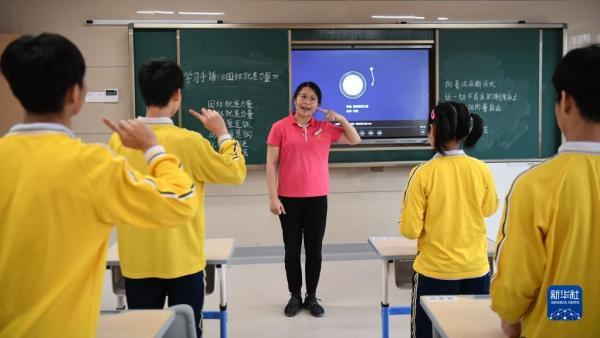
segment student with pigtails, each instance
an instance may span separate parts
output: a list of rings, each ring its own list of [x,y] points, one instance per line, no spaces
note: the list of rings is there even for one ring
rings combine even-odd
[[[490,270],[488,262],[485,217],[489,217],[497,211],[498,201],[492,173],[485,163],[466,154],[462,149],[474,146],[483,133],[483,120],[479,115],[470,113],[464,104],[455,102],[444,102],[439,104],[432,110],[428,119],[428,138],[436,153],[432,159],[417,166],[410,173],[404,196],[400,227],[401,232],[404,237],[418,240],[418,252],[413,266],[414,272],[411,310],[411,337],[432,337],[431,322],[420,304],[420,296],[427,295],[489,294]]]

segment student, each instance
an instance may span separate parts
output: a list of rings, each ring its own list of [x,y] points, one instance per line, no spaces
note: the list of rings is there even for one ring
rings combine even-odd
[[[473,147],[483,133],[483,121],[479,115],[469,113],[465,104],[454,102],[444,102],[439,104],[432,110],[428,119],[428,137],[436,152],[432,159],[414,168],[410,173],[404,197],[400,226],[401,234],[408,239],[418,239],[418,251],[413,267],[415,272],[413,278],[411,325],[411,337],[432,337],[431,322],[421,306],[419,297],[426,295],[485,294],[489,291],[489,271],[485,218],[496,212],[498,205],[495,187],[491,171],[483,162],[465,154],[461,147]]]
[[[491,282],[491,295],[492,309],[500,316],[505,334],[512,337],[596,337],[600,332],[600,265],[597,260],[600,256],[600,160],[600,44],[572,50],[559,63],[552,78],[557,95],[555,110],[558,125],[567,141],[560,146],[557,155],[520,175],[513,184],[507,196],[507,201],[499,231],[495,259],[497,269]],[[582,303],[582,310],[571,304],[557,306],[570,312],[569,316],[556,317],[549,297],[553,290],[565,287],[578,292],[566,300]]]
[[[176,156],[166,154],[149,128],[137,121],[122,121],[115,125],[106,119],[107,125],[118,133],[127,146],[144,151],[144,156],[151,167],[150,176],[144,176],[130,167],[124,158],[115,156],[105,146],[84,144],[70,131],[71,119],[81,110],[86,90],[84,82],[85,62],[78,48],[64,37],[47,33],[36,36],[24,36],[10,43],[2,55],[1,69],[12,91],[25,109],[24,123],[15,125],[0,141],[0,157],[5,159],[0,167],[0,315],[0,337],[95,337],[98,321],[108,239],[113,223],[131,223],[142,227],[153,228],[184,223],[194,215],[199,200],[192,181],[179,167],[180,163]]]
[[[199,337],[201,334],[201,320],[204,295],[204,270],[206,266],[204,247],[205,236],[204,205],[204,187],[206,183],[218,183],[241,184],[246,176],[245,160],[239,143],[231,138],[221,115],[215,111],[202,109],[200,114],[194,111],[190,112],[200,120],[207,129],[217,136],[219,144],[219,152],[215,151],[210,143],[198,133],[175,126],[171,119],[181,106],[183,81],[183,74],[180,68],[175,62],[163,59],[152,59],[140,66],[138,78],[139,87],[146,106],[146,117],[137,119],[151,127],[166,149],[180,158],[184,169],[196,182],[196,192],[200,197],[198,204],[198,210],[192,219],[176,229],[154,230],[144,229],[127,224],[118,224],[119,255],[123,274],[125,278],[126,297],[130,309],[163,308],[167,297],[170,306],[178,304],[188,304],[193,308]],[[128,148],[121,143],[117,135],[113,134],[109,143],[110,147],[127,158],[134,168],[145,174],[150,169],[144,160],[141,153]],[[161,218],[160,213],[156,213],[156,218]]]
[[[333,111],[319,108],[321,101],[321,90],[315,82],[303,82],[296,89],[293,96],[295,111],[288,116],[274,123],[270,131],[267,142],[266,176],[270,200],[269,208],[272,213],[279,216],[282,228],[285,251],[285,265],[288,287],[291,297],[284,310],[285,316],[295,316],[303,306],[308,309],[313,316],[319,317],[324,315],[324,310],[315,296],[321,269],[321,249],[325,230],[327,211],[327,195],[329,191],[329,182],[328,163],[330,144],[336,142],[346,144],[356,144],[360,142],[360,136],[344,116]],[[301,297],[302,277],[300,256],[303,237],[306,254],[306,297],[303,304]],[[320,121],[312,116],[318,108],[325,112],[327,121]],[[328,121],[339,121],[340,126],[333,125]],[[277,174],[277,163],[281,169]]]

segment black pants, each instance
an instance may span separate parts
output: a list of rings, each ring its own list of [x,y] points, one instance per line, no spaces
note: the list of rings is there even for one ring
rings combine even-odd
[[[171,279],[153,278],[133,279],[125,277],[125,284],[127,304],[129,309],[164,309],[165,299],[168,295],[168,305],[171,306],[181,304],[186,304],[191,306],[193,310],[197,329],[197,337],[202,337],[202,326],[201,324],[204,299],[204,271],[193,274]]]
[[[303,237],[304,235],[304,244],[306,259],[305,263],[306,275],[306,289],[307,293],[315,295],[320,275],[322,258],[321,254],[323,238],[325,232],[327,213],[327,196],[297,198],[279,197],[285,209],[286,213],[279,216],[282,228],[285,251],[285,266],[289,292],[293,294],[301,294],[302,280],[302,272],[300,256]]]
[[[420,303],[420,296],[431,295],[449,295],[472,294],[489,294],[490,278],[490,272],[482,277],[468,279],[454,280],[443,280],[431,278],[418,273],[414,273],[412,283],[413,285],[411,311],[411,337],[417,337],[421,338],[428,337],[432,337],[432,323],[422,307]]]

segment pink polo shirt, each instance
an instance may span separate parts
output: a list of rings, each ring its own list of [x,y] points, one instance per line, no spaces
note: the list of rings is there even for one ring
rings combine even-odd
[[[279,147],[279,162],[278,195],[286,197],[308,197],[323,196],[329,194],[329,177],[328,164],[330,145],[338,140],[343,130],[340,126],[336,126],[326,121],[319,121],[313,117],[305,130],[297,124],[292,114],[272,124],[266,144]]]

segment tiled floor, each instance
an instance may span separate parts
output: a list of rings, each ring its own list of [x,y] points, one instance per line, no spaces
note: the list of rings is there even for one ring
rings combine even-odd
[[[382,283],[381,264],[380,260],[355,260],[351,261],[324,261],[318,293],[326,312],[323,318],[313,318],[306,310],[291,319],[283,315],[283,308],[289,297],[287,290],[283,263],[233,265],[228,267],[227,276],[228,287],[229,337],[275,338],[368,337],[381,337],[380,304]],[[409,316],[391,316],[390,321],[390,337],[410,337],[410,323]],[[410,305],[410,290],[396,288],[390,275],[390,306]],[[219,337],[218,320],[204,320],[205,338]],[[116,303],[115,298],[111,293],[107,278],[102,309],[113,309]],[[217,285],[214,293],[206,297],[205,310],[217,310],[219,298]]]

